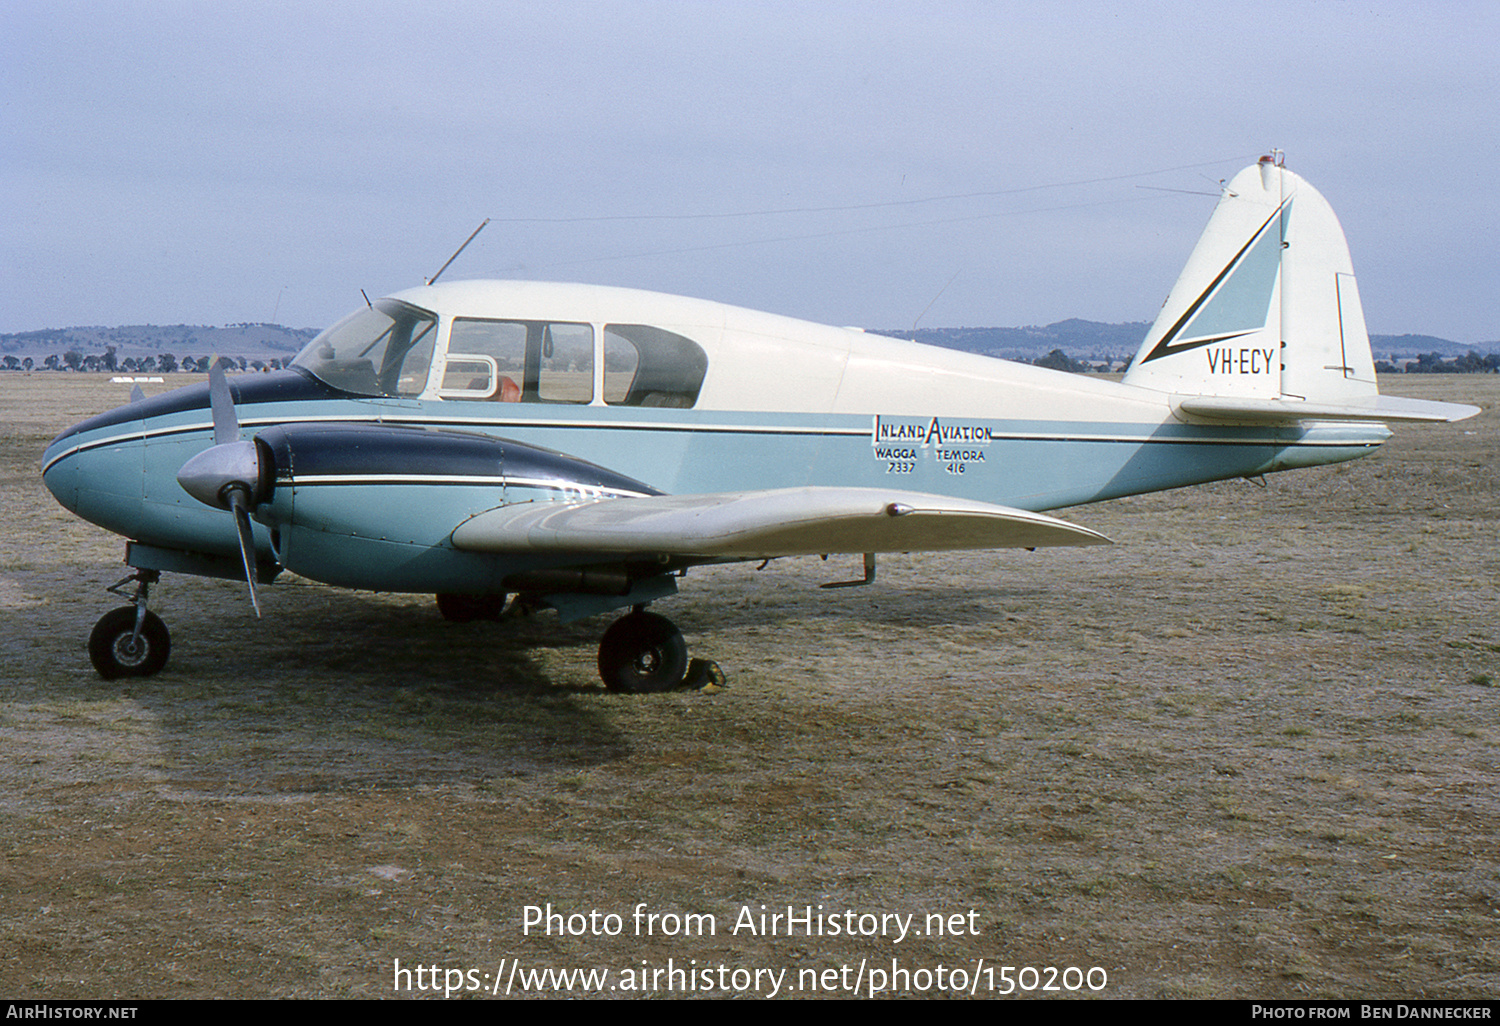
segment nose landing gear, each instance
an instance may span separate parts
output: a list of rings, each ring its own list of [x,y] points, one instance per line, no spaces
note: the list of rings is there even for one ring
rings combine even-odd
[[[108,588],[110,592],[129,598],[131,605],[117,608],[104,615],[96,624],[90,636],[88,647],[91,661],[100,676],[107,680],[125,677],[143,677],[158,673],[166,665],[170,652],[170,635],[162,620],[147,609],[149,587],[159,580],[159,571],[139,570]],[[122,588],[132,581],[137,585],[129,596]]]

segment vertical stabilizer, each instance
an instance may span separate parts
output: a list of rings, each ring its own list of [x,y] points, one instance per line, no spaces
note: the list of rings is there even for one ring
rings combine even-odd
[[[1261,400],[1277,399],[1345,402],[1377,394],[1373,364],[1346,241],[1334,213],[1320,193],[1269,156],[1232,178],[1124,380],[1131,384],[1179,394]]]

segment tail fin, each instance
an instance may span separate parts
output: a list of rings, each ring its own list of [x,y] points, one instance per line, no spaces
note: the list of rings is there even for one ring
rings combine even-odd
[[[1181,409],[1195,415],[1260,420],[1333,419],[1384,420],[1454,420],[1479,412],[1472,406],[1379,398],[1369,342],[1346,240],[1333,210],[1319,192],[1272,157],[1265,157],[1230,180],[1200,239],[1124,379],[1126,383],[1182,395]]]

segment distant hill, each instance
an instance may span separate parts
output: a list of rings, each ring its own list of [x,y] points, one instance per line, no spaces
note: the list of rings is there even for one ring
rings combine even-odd
[[[1446,358],[1461,356],[1474,352],[1483,355],[1500,353],[1500,341],[1467,345],[1432,336],[1410,334],[1396,335],[1370,335],[1372,352],[1377,359],[1398,358],[1406,359],[1435,352]]]

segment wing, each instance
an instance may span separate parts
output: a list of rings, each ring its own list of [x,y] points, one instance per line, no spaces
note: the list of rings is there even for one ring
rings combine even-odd
[[[572,551],[607,554],[658,554],[749,559],[834,553],[923,551],[1101,544],[1109,540],[1096,532],[1041,514],[1019,509],[928,494],[865,488],[806,487],[772,490],[610,499],[577,503],[529,502],[506,505],[474,516],[453,531],[452,543],[462,550],[500,553]]]

